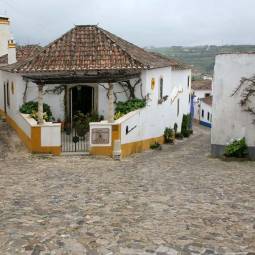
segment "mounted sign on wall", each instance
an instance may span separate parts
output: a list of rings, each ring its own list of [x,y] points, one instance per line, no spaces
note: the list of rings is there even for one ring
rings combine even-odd
[[[111,130],[111,126],[105,125],[99,125],[91,127],[90,128],[90,134],[91,132],[90,140],[91,138],[90,142],[92,146],[111,146],[111,141],[112,137]]]
[[[151,89],[154,90],[156,82],[154,77],[153,79],[152,77],[151,82]]]

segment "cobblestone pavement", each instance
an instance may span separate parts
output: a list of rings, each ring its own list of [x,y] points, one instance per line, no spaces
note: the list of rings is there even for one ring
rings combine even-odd
[[[255,162],[227,162],[209,157],[209,133],[207,129],[196,128],[195,133],[190,139],[182,141],[175,145],[164,145],[162,151],[151,151],[136,155],[120,162],[116,162],[106,158],[80,157],[58,157],[31,155],[21,150],[16,150],[1,148],[0,163],[0,254],[22,254],[43,255],[47,254],[68,255],[92,254],[155,255],[200,254],[206,255],[221,254],[255,254]],[[2,129],[0,123],[0,147],[5,146],[9,141],[3,142],[7,128]]]

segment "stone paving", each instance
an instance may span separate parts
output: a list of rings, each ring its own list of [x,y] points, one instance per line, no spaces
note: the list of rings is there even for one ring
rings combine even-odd
[[[192,138],[179,142],[175,145],[164,145],[162,151],[151,151],[136,155],[120,162],[105,158],[73,156],[58,157],[30,155],[20,145],[8,147],[11,137],[16,137],[4,124],[0,124],[0,245],[0,254],[59,255],[95,255],[99,254],[108,255],[118,254],[125,255],[156,255],[201,254],[205,255],[224,254],[255,254],[255,162],[227,162],[209,157],[209,129],[196,128]]]

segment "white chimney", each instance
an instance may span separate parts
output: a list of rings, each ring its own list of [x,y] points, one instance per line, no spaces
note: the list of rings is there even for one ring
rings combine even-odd
[[[12,39],[8,41],[8,64],[12,64],[17,62],[16,55],[16,44],[14,40]]]
[[[8,41],[11,37],[10,28],[10,19],[8,17],[1,15],[0,16],[0,56],[6,55],[8,52]]]

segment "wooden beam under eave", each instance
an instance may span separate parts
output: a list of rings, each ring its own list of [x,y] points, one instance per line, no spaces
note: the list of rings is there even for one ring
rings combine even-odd
[[[38,83],[47,84],[64,84],[69,85],[67,84],[84,83],[112,83],[129,80],[135,78],[139,78],[140,76],[140,71],[139,73],[125,74],[114,75],[104,76],[65,76],[67,77],[59,76],[32,76],[28,76],[24,75],[23,78],[26,80],[31,81],[38,84]]]

